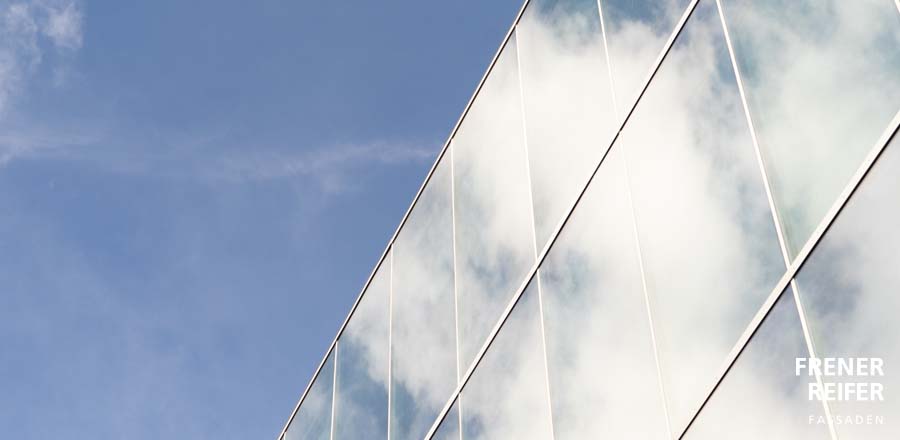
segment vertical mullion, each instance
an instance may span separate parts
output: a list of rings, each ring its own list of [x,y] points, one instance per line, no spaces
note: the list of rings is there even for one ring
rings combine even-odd
[[[339,351],[340,341],[337,341],[334,350],[334,359],[332,383],[332,395],[330,425],[329,439],[334,440],[335,412],[337,393],[337,370],[339,359]]]
[[[655,332],[655,322],[653,318],[653,309],[647,284],[642,251],[640,241],[633,198],[631,188],[631,181],[628,164],[627,153],[627,148],[622,148],[622,162],[626,187],[626,195],[629,203],[634,241],[637,256],[642,288],[644,302],[646,310],[649,330],[653,348],[655,365],[657,373],[657,378],[660,390],[665,418],[667,431],[670,438],[674,438],[668,408],[669,403],[663,379],[658,343]]]
[[[615,83],[611,67],[611,59],[609,52],[605,23],[602,8],[602,0],[597,0],[598,12],[600,23],[603,46],[607,69],[611,95],[613,103],[614,114],[617,120],[616,122],[620,124],[619,117],[619,113],[615,88]]]
[[[388,396],[387,413],[387,439],[390,440],[391,436],[392,412],[392,387],[393,380],[392,375],[393,353],[393,343],[392,339],[393,329],[393,284],[393,264],[394,248],[392,244],[389,249],[389,262],[388,266],[389,270],[389,313],[388,320],[389,320],[388,345],[387,392]]]
[[[727,48],[737,84],[743,109],[750,133],[755,155],[760,172],[776,232],[781,253],[786,270],[790,268],[791,260],[786,244],[786,239],[780,216],[772,192],[769,178],[764,161],[747,99],[739,66],[737,62],[729,32],[723,6],[721,0],[715,0]],[[813,358],[817,357],[813,339],[809,328],[807,318],[796,280],[792,278],[790,284],[798,313],[805,342],[809,356]],[[826,401],[822,399],[822,404],[828,423],[829,432],[832,440],[837,440],[838,437],[834,425],[830,407]],[[816,371],[816,382],[822,387],[822,379],[820,374]]]
[[[450,164],[451,217],[452,239],[453,275],[454,313],[455,335],[455,349],[456,361],[455,381],[459,386],[462,376],[460,349],[459,310],[458,303],[458,270],[457,243],[455,191],[455,172],[453,140],[448,148]],[[456,403],[458,411],[458,425],[460,440],[462,440],[462,406],[461,397],[457,397]]]
[[[515,32],[516,42],[516,52],[517,74],[519,89],[523,134],[523,145],[525,160],[526,181],[529,197],[529,205],[531,213],[532,239],[534,260],[536,265],[538,258],[538,248],[535,219],[534,196],[534,190],[531,177],[529,149],[527,131],[527,121],[525,105],[524,82],[524,74],[521,61],[521,46],[524,44],[520,27],[517,23]],[[546,343],[546,336],[544,320],[543,296],[541,284],[540,269],[535,272],[537,286],[541,340],[545,378],[545,386],[549,420],[551,431],[551,439],[555,436],[551,398],[548,357]]]
[[[628,170],[626,149],[622,147],[622,158],[626,188],[626,194],[629,205],[635,247],[637,254],[643,297],[646,310],[657,376],[667,431],[669,438],[673,438],[672,430],[668,412],[668,401],[663,378],[657,339],[655,333],[655,327],[646,278],[644,265],[638,230],[634,205],[631,189],[630,175]],[[607,67],[610,90],[613,101],[613,108],[617,121],[620,117],[616,99],[615,84],[611,67],[611,58],[609,54],[607,38],[601,0],[597,0],[598,10],[600,21]]]

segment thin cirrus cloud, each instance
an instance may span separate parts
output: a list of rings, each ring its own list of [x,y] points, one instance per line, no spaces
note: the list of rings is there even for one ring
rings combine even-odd
[[[0,137],[0,169],[15,160],[55,157],[65,154],[64,150],[74,147],[90,145],[96,141],[95,136],[85,132],[72,132],[46,129],[33,127],[25,130],[19,130],[3,127]]]
[[[397,165],[429,161],[437,150],[427,143],[376,141],[377,142],[339,144],[323,148],[295,151],[276,151],[265,149],[238,152],[224,155],[214,160],[208,176],[229,181],[245,181],[268,180],[297,177],[310,178],[328,192],[341,192],[358,187],[355,171],[365,167],[377,167]]]
[[[67,160],[95,166],[103,171],[129,175],[149,175],[236,183],[306,177],[327,193],[345,192],[359,187],[358,169],[368,166],[392,166],[429,161],[435,153],[433,142],[419,143],[403,140],[385,140],[334,144],[313,148],[283,149],[269,145],[234,145],[221,133],[165,134],[157,141],[140,140],[153,137],[134,136],[134,132],[121,133],[116,128],[102,125],[70,129],[43,125],[27,118],[24,122],[17,119],[17,103],[27,98],[30,85],[47,73],[56,87],[64,79],[70,63],[84,45],[85,16],[81,2],[73,0],[34,0],[14,2],[0,2],[0,123],[3,129],[0,135],[0,168],[16,160]]]
[[[168,137],[152,144],[109,132],[103,127],[71,130],[37,125],[7,130],[0,134],[0,169],[16,160],[36,160],[67,161],[88,165],[107,173],[137,176],[152,176],[170,179],[226,183],[243,183],[295,179],[308,181],[324,193],[336,194],[360,190],[365,174],[359,170],[427,163],[432,159],[436,150],[433,142],[381,141],[362,143],[345,143],[313,148],[287,149],[266,145],[258,146],[234,145],[222,135],[202,134]]]

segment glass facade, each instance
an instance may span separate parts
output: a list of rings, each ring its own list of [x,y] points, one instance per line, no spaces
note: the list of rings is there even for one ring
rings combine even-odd
[[[900,2],[889,0],[664,0],[531,0],[526,3],[346,321],[278,439],[582,439],[586,438],[695,439],[894,439],[900,435],[900,300],[900,139]]]

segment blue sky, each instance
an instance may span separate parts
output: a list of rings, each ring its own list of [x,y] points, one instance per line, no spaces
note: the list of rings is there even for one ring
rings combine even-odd
[[[170,438],[275,438],[408,205],[518,10],[519,0],[438,2],[153,1],[0,0],[0,429],[7,438],[149,439]]]

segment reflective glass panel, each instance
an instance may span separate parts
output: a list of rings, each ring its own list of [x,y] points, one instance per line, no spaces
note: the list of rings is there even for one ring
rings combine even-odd
[[[466,370],[512,296],[533,264],[535,256],[533,228],[516,49],[515,33],[506,45],[453,139],[451,148],[454,165],[454,174],[459,326],[461,372]]]
[[[724,0],[724,11],[761,149],[791,254],[796,255],[846,185],[900,106],[900,15],[892,1],[871,0],[853,1],[829,0],[778,0],[746,1]]]
[[[519,52],[528,149],[534,207],[535,226],[538,248],[542,248],[574,199],[581,190],[611,140],[616,121],[596,0],[535,0],[530,2],[517,27],[517,40]]]
[[[387,436],[389,343],[390,255],[388,255],[375,274],[339,339],[334,416],[335,420],[334,439],[383,438]]]
[[[542,265],[540,282],[542,287],[554,431],[556,440],[596,438],[667,438],[666,421],[640,270],[621,153],[614,148],[601,166],[598,173]]]
[[[813,422],[824,414],[823,406],[819,403],[808,399],[808,382],[813,379],[795,373],[796,359],[808,358],[808,352],[794,298],[789,288],[776,303],[722,382],[692,425],[684,438],[688,440],[709,440],[732,439],[738,440],[783,439],[799,440],[830,439],[828,426]]]
[[[714,2],[699,3],[614,147],[626,154],[647,285],[649,291],[672,429],[683,427],[721,363],[785,270],[765,190]]]
[[[453,268],[453,237],[450,164],[446,157],[439,164],[398,236],[392,249],[393,257],[391,347],[391,439],[420,439],[425,436],[457,384],[456,373],[456,347]]]
[[[454,402],[454,404],[432,437],[432,440],[461,440],[459,426],[458,402]]]
[[[327,358],[287,429],[284,436],[284,440],[329,440],[331,433],[332,409],[334,377],[335,368],[334,351],[332,351]]]
[[[900,431],[900,323],[897,316],[900,311],[900,228],[900,141],[896,136],[810,256],[797,276],[797,282],[818,356],[846,361],[851,359],[878,358],[881,365],[880,372],[870,368],[842,376],[828,375],[822,379],[842,388],[847,382],[864,383],[869,389],[866,396],[855,394],[830,402],[838,435],[842,438],[895,439]],[[871,392],[875,387],[884,388],[880,400]]]
[[[523,295],[463,390],[460,401],[463,435],[464,440],[491,439],[543,440],[552,438],[546,377],[541,336],[539,302],[536,284],[532,283]]]
[[[640,87],[646,79],[654,63],[691,0],[602,0],[601,4],[616,98],[618,107],[624,113],[633,104]]]

